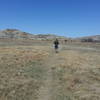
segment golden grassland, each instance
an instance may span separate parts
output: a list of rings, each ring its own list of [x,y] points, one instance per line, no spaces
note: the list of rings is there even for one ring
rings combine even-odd
[[[54,87],[58,90],[56,90],[57,95],[54,100],[99,100],[100,98],[100,72],[99,74],[100,68],[100,58],[99,53],[94,52],[82,52],[70,50],[66,51],[64,51],[59,54],[60,59],[53,69],[54,76],[55,81],[57,81]]]
[[[89,44],[86,46],[78,44],[79,45],[73,45],[75,44],[69,45],[62,45],[62,47],[59,52],[59,53],[55,54],[54,50],[49,46],[52,44],[46,45],[35,45],[37,44],[30,46],[21,46],[16,45],[10,46],[0,46],[0,100],[47,100],[45,99],[52,100],[100,100],[100,52],[99,43],[97,46]],[[44,89],[48,89],[46,91],[46,95]],[[87,49],[88,46],[91,49]],[[42,90],[43,94],[40,93]]]
[[[40,65],[42,65],[42,61],[48,56],[48,52],[43,50],[43,47],[34,47],[17,46],[13,47],[0,47],[0,100],[31,100],[33,98],[35,99],[37,94],[36,93],[38,92],[36,92],[39,88],[41,86],[42,82],[41,80],[43,80],[42,78],[44,71],[44,67]]]

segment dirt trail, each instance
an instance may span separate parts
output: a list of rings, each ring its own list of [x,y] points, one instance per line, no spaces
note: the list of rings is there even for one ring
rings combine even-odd
[[[72,76],[74,80],[75,76],[74,78],[74,73],[70,74],[69,72],[72,72],[75,68],[75,66],[83,65],[84,67],[84,69],[83,69],[80,71],[84,70],[85,68],[84,64],[87,62],[91,62],[91,61],[90,56],[92,52],[93,51],[94,51],[94,49],[90,49],[83,47],[85,48],[77,48],[77,47],[73,49],[74,48],[69,47],[65,47],[67,48],[63,48],[59,53],[56,53],[58,54],[50,52],[51,55],[44,61],[44,65],[46,69],[45,76],[44,85],[40,88],[38,98],[38,100],[58,100],[57,98],[59,98],[59,100],[60,100],[62,99],[61,98],[57,97],[62,92],[59,92],[59,89],[62,89],[58,87],[60,86],[59,81],[60,80],[55,79],[59,77],[59,76],[54,77],[54,74],[56,74],[56,72],[55,68],[58,68],[57,70],[59,70],[59,67],[60,65],[65,64],[67,67],[67,65],[70,66],[70,69],[69,69],[67,74],[66,75]],[[64,98],[64,96],[62,96],[63,99],[61,100],[64,100],[68,99],[66,98],[72,94],[72,91],[70,95],[69,91],[67,91],[68,94],[69,95]],[[91,51],[91,53],[89,54],[78,52],[81,51],[89,51],[87,50]],[[69,86],[71,84],[71,80],[69,78],[69,84],[68,82]],[[91,64],[91,63],[87,65],[90,66],[91,66]],[[77,71],[77,66],[76,69]],[[67,49],[67,53],[66,51]],[[86,58],[87,56],[87,60]],[[82,77],[81,75],[80,77]],[[73,51],[70,51],[71,50]],[[76,50],[78,51],[75,51]],[[83,85],[84,87],[84,84]]]
[[[58,58],[58,54],[53,54],[45,61],[45,65],[47,72],[45,72],[45,77],[44,86],[41,87],[39,91],[39,95],[38,100],[52,100],[52,98],[54,94],[55,90],[54,91],[54,86],[55,82],[54,84],[53,81],[52,69],[55,65],[55,60],[56,62]]]

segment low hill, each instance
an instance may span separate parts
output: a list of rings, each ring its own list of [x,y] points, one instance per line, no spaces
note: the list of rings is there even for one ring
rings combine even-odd
[[[35,40],[33,39],[38,40],[49,40],[50,39],[51,40],[57,38],[62,39],[66,38],[64,37],[51,34],[37,34],[39,35],[32,34],[25,32],[23,32],[19,30],[15,29],[5,29],[7,30],[0,31],[0,38],[5,39],[31,39]]]
[[[77,38],[71,39],[73,38],[68,38],[63,36],[59,36],[52,34],[32,34],[25,32],[15,29],[7,29],[0,31],[0,39],[23,39],[21,40],[26,39],[27,39],[31,40],[29,39],[34,40],[55,40],[53,39],[58,38],[60,40],[66,40],[70,42],[71,41],[76,42],[74,41],[87,42],[100,42],[100,35],[90,36],[83,37]]]
[[[0,38],[8,38],[6,39],[10,38],[23,39],[29,39],[34,38],[34,35],[24,32],[20,31],[16,29],[5,29],[7,30],[0,31]]]

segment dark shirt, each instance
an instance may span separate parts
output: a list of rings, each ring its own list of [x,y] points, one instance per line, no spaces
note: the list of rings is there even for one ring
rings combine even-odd
[[[55,49],[58,49],[59,41],[57,40],[54,41]]]
[[[59,45],[59,41],[57,40],[55,41],[54,42],[55,45]]]

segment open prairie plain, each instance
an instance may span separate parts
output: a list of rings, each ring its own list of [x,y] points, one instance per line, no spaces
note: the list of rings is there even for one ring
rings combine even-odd
[[[54,49],[53,48],[52,42],[40,41],[41,42],[33,41],[12,41],[9,40],[5,41],[0,41],[0,100],[100,100],[100,44],[90,43],[72,43],[60,44],[60,46],[59,53],[55,53]]]

